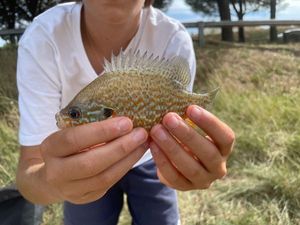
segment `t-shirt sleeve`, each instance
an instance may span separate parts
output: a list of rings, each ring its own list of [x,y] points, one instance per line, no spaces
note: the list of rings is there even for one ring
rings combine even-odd
[[[191,78],[191,81],[187,88],[190,91],[192,91],[196,72],[196,62],[194,49],[192,40],[190,35],[186,30],[182,29],[182,30],[177,31],[173,37],[170,40],[166,49],[164,56],[167,58],[169,58],[175,55],[177,55],[181,56],[187,60],[189,65]]]
[[[35,33],[28,31],[30,32],[25,33],[19,45],[18,51],[17,74],[17,84],[19,95],[20,126],[19,129],[19,141],[21,145],[28,146],[38,145],[49,135],[57,130],[55,118],[55,114],[60,108],[61,90],[59,78],[59,72],[56,61],[55,51],[47,39],[45,34],[40,30],[36,30]]]

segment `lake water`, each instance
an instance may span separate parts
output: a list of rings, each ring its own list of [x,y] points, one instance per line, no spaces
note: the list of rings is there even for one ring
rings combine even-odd
[[[217,21],[220,19],[216,16],[208,16],[200,13],[196,13],[192,11],[190,6],[186,4],[184,0],[173,0],[173,2],[166,13],[166,14],[179,20],[182,22],[189,22],[202,20],[203,21]],[[284,0],[282,5],[279,6],[277,10],[277,14],[276,18],[284,20],[300,20],[300,0]],[[245,15],[244,20],[258,20],[269,19],[269,14],[268,10],[262,10],[256,12],[250,13]],[[0,48],[5,43],[0,37]],[[190,30],[191,33],[198,32],[194,28]],[[238,20],[234,15],[231,20]]]

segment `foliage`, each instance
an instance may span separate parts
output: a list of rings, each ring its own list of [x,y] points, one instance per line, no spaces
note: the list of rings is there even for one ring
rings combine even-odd
[[[216,15],[218,10],[217,7],[216,0],[185,0],[186,3],[191,6],[193,11],[196,12],[201,12],[205,14],[214,15]]]
[[[193,11],[197,12],[200,11],[206,14],[215,14],[218,9],[219,16],[221,20],[231,21],[231,17],[229,3],[230,0],[224,0],[206,1],[190,0],[186,0],[186,3],[191,6]],[[225,41],[233,41],[233,34],[232,27],[222,27],[222,40]]]
[[[13,29],[27,26],[28,22],[32,21],[34,17],[55,4],[57,2],[54,0],[0,0],[0,29]],[[17,39],[13,36],[1,37],[10,41],[10,43],[17,44]]]
[[[8,46],[0,50],[0,76],[1,80],[0,85],[0,186],[2,187],[7,185],[13,182],[15,176],[14,175],[18,158],[18,154],[17,151],[18,147],[17,136],[17,130],[18,118],[16,84],[15,76],[16,62],[16,48],[12,46]]]
[[[58,2],[54,0],[0,0],[0,23],[2,26],[2,28],[8,28],[10,29],[22,26],[22,21],[32,21],[35,16],[36,16],[50,7],[51,7]]]
[[[230,2],[233,7],[234,11],[238,18],[239,18],[239,16],[243,17],[246,14],[255,11],[260,10],[258,9],[269,7],[271,3],[271,0],[230,0]],[[191,6],[193,11],[196,12],[201,12],[205,14],[212,15],[216,15],[218,11],[218,9],[217,2],[220,0],[185,0],[186,3]],[[285,0],[276,0],[278,5],[279,4]]]
[[[26,26],[26,24],[34,19],[38,15],[47,9],[51,7],[60,2],[64,2],[66,1],[58,0],[0,0],[0,28],[4,28],[11,29],[16,28],[22,26]],[[163,10],[167,10],[167,9],[171,4],[173,0],[157,0],[154,2],[154,6]]]
[[[168,11],[167,10],[171,4],[172,4],[173,0],[155,0],[153,4],[153,6],[160,9],[164,11]]]
[[[231,4],[238,18],[238,20],[243,20],[244,15],[250,12],[254,12],[260,10],[258,9],[263,8],[270,7],[271,9],[276,11],[276,4],[282,2],[281,0],[235,0],[231,0]],[[245,42],[245,38],[244,29],[243,27],[239,27],[239,41],[241,42]],[[273,12],[271,10],[271,14],[273,13],[273,19],[275,19],[275,12]]]
[[[4,28],[2,27],[9,28],[14,28],[15,26],[16,17],[17,5],[17,1],[15,0],[0,0],[0,28]]]
[[[232,8],[236,15],[239,20],[243,20],[245,14],[252,12],[257,11],[262,8],[267,8],[272,6],[273,12],[273,18],[275,18],[276,4],[280,4],[285,0],[229,0],[227,7],[229,11],[229,1],[232,7]],[[205,14],[213,15],[217,14],[217,11],[219,11],[219,15],[221,20],[230,20],[230,17],[225,17],[221,14],[227,9],[225,8],[224,7],[224,2],[223,5],[221,3],[224,1],[218,0],[186,0],[186,3],[190,5],[195,12],[201,12]],[[239,41],[241,42],[245,42],[245,38],[244,29],[243,27],[239,27]]]
[[[22,19],[26,21],[32,21],[34,18],[35,17],[47,9],[53,6],[57,3],[57,0],[21,0],[23,1],[19,1],[18,8],[18,10],[21,15],[21,19]]]
[[[270,5],[269,0],[231,0],[231,3],[238,18],[238,19],[242,20],[244,15],[250,12],[253,12],[258,10],[263,7],[267,7]]]
[[[300,151],[300,105],[298,104],[300,96],[300,58],[300,45],[261,44],[232,44],[214,43],[200,49],[196,47],[197,65],[197,73],[194,90],[198,93],[202,90],[211,90],[217,86],[221,88],[212,109],[213,113],[233,128],[237,137],[234,151],[229,159],[227,177],[220,181],[216,181],[209,190],[178,192],[180,205],[181,221],[182,225],[249,225],[253,224],[266,225],[300,225]],[[0,185],[3,186],[13,182],[18,155],[17,132],[18,126],[16,122],[18,118],[17,109],[17,95],[15,83],[16,51],[15,47],[8,46],[0,51],[0,116]],[[61,205],[52,205],[47,207],[44,217],[43,225],[54,225],[61,224],[62,216]],[[123,211],[119,225],[127,225],[131,223],[127,211]],[[266,32],[261,35],[267,36]]]
[[[208,191],[198,193],[198,201],[202,203],[199,207],[197,222],[187,224],[209,224],[213,225],[228,224],[257,224],[261,225],[274,224],[286,225],[299,224],[300,220],[300,191],[296,186],[300,185],[299,166],[300,133],[298,128],[300,124],[300,108],[296,103],[300,95],[299,88],[300,82],[299,51],[293,51],[300,46],[272,45],[212,45],[197,52],[198,62],[198,74],[196,84],[196,88],[207,89],[221,86],[221,92],[218,96],[214,105],[213,112],[232,127],[236,134],[237,139],[234,151],[228,162],[229,174],[223,181],[217,182]]]

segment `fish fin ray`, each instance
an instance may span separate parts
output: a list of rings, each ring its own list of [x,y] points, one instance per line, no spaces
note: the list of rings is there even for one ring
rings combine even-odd
[[[186,117],[184,118],[183,118],[185,122],[193,128],[196,129],[197,127],[197,126],[192,120],[187,117]]]
[[[150,75],[160,75],[165,78],[177,81],[184,86],[188,86],[191,80],[190,72],[188,63],[183,57],[179,56],[175,56],[169,59],[159,57],[146,51],[142,53],[140,50],[134,51],[131,49],[125,53],[121,48],[120,54],[116,56],[112,54],[110,61],[106,59],[104,61],[104,72],[110,72],[125,73],[127,74],[133,71],[138,72],[138,74],[142,74],[146,73]]]
[[[201,94],[194,94],[196,93],[191,94],[192,98],[190,102],[192,102],[192,104],[195,104],[206,109],[207,109],[211,106],[213,102],[216,97],[217,93],[218,93],[220,88],[219,87],[207,93]]]

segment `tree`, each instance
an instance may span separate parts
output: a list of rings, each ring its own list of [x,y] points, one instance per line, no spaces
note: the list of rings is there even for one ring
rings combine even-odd
[[[225,20],[230,21],[231,17],[229,5],[229,0],[186,0],[186,3],[191,6],[193,11],[198,12],[202,12],[206,14],[212,15],[218,11],[221,21]],[[233,35],[232,28],[230,27],[224,27],[226,28],[222,28],[222,40],[225,41],[233,41]]]
[[[275,0],[270,0],[270,17],[271,19],[275,19],[276,17],[276,7],[277,1]],[[277,31],[276,26],[271,26],[270,29],[270,41],[276,41],[277,39]]]
[[[17,1],[15,0],[0,0],[0,28],[3,28],[12,29],[15,27],[16,19],[17,5]]]
[[[47,9],[51,7],[57,3],[57,1],[53,0],[0,0],[0,29],[14,29],[18,27],[22,27],[22,23],[25,21],[27,25],[27,23],[33,20],[33,18]],[[15,37],[11,36],[9,38],[5,37],[4,38],[9,40],[12,43],[16,43],[17,41]]]
[[[15,27],[16,22],[17,18],[17,0],[0,0],[0,29],[14,29]],[[9,40],[12,43],[16,43],[16,41],[14,37],[12,36],[8,37],[4,37],[4,38]]]
[[[31,21],[39,14],[46,10],[47,9],[53,6],[58,2],[54,0],[0,0],[0,28],[13,29],[17,27],[15,26],[20,26],[20,21],[23,20],[30,22]]]
[[[19,13],[21,18],[27,21],[31,21],[38,15],[47,9],[57,4],[57,1],[53,0],[20,0],[18,6],[18,13]]]
[[[153,4],[153,6],[160,9],[164,11],[166,11],[171,4],[172,4],[173,0],[155,0]]]
[[[238,20],[242,21],[246,14],[252,12],[257,11],[262,8],[267,8],[271,6],[274,7],[271,11],[272,17],[270,18],[275,18],[276,4],[284,0],[185,0],[187,4],[189,4],[195,12],[202,12],[206,14],[213,15],[218,11],[221,20],[231,20],[230,13],[230,9],[229,5],[231,5],[238,19]],[[230,37],[232,34],[232,28],[222,28],[222,40],[231,40],[234,39]],[[245,42],[245,36],[243,27],[239,27],[238,35],[240,42]],[[270,29],[275,29],[274,27]],[[274,8],[275,3],[275,10]],[[224,30],[229,29],[231,30]],[[276,34],[271,34],[274,35]]]
[[[186,3],[191,6],[191,7],[194,12],[201,12],[205,14],[212,15],[216,13],[217,11],[217,6],[216,1],[218,0],[185,0]]]
[[[239,21],[243,21],[244,15],[250,12],[254,12],[259,10],[261,7],[265,8],[269,6],[269,1],[271,0],[231,0],[231,3],[233,7],[234,11],[235,11]],[[244,27],[239,27],[239,42],[245,42],[245,40]]]
[[[231,21],[231,17],[229,5],[229,0],[219,0],[217,1],[219,12],[219,13],[221,20],[224,20]],[[222,40],[225,41],[233,41],[233,34],[232,27],[224,27],[226,28],[222,28]]]

